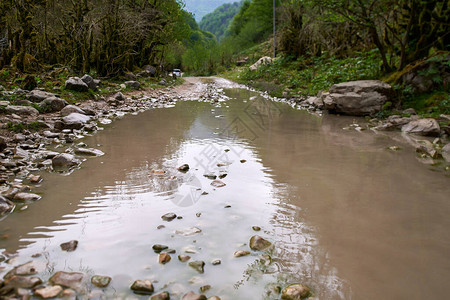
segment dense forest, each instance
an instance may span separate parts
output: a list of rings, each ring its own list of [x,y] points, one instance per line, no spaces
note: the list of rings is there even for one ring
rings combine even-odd
[[[216,37],[218,41],[222,40],[223,36],[228,35],[228,29],[230,24],[234,17],[239,11],[243,1],[241,2],[227,3],[217,8],[211,13],[204,16],[199,24],[200,28],[205,31],[213,33]]]

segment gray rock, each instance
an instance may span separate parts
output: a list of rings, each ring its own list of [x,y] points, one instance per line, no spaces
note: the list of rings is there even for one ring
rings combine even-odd
[[[207,300],[207,297],[205,295],[197,294],[192,291],[189,292],[183,296],[181,300]]]
[[[71,252],[75,251],[78,245],[78,241],[74,240],[68,242],[60,244],[61,249],[64,251]]]
[[[90,89],[94,91],[98,90],[97,89],[97,84],[93,78],[89,75],[85,74],[81,79],[88,87]]]
[[[135,89],[139,89],[141,86],[139,82],[137,81],[127,81],[124,83],[127,87]]]
[[[250,71],[254,71],[258,70],[260,66],[264,65],[268,65],[272,63],[273,59],[270,57],[267,56],[260,58],[256,63],[251,66],[250,67]]]
[[[124,74],[124,76],[127,80],[132,81],[136,81],[137,77],[133,73],[129,72],[128,72]]]
[[[46,99],[46,98],[55,97],[55,95],[54,94],[39,90],[36,90],[36,89],[28,93],[26,97],[31,101],[37,103],[38,103]]]
[[[70,272],[72,273],[60,271],[54,274],[48,281],[54,285],[59,285],[77,290],[81,285],[84,278],[84,274],[83,273],[75,272]]]
[[[30,277],[13,275],[4,282],[4,285],[8,287],[12,287],[16,289],[19,288],[30,289],[42,283],[41,279],[37,277]]]
[[[150,294],[154,292],[154,288],[152,282],[148,280],[137,280],[132,284],[131,289],[132,291],[139,294]]]
[[[62,120],[64,123],[64,128],[73,129],[81,129],[86,123],[90,121],[90,117],[79,113],[72,113],[62,118]]]
[[[284,300],[301,300],[307,298],[310,294],[310,289],[304,285],[297,283],[298,284],[293,284],[288,286],[282,290],[281,295],[281,299]]]
[[[190,262],[189,265],[191,267],[197,271],[202,274],[203,272],[204,274],[204,268],[205,264],[204,261],[193,261],[195,262]]]
[[[306,103],[308,103],[310,105],[318,108],[321,109],[324,107],[324,103],[322,98],[320,97],[309,97],[306,99]]]
[[[61,111],[64,107],[68,105],[68,102],[65,100],[60,98],[54,97],[49,97],[42,101],[39,105],[40,107],[45,108],[47,107],[51,109],[49,110],[53,112]]]
[[[404,114],[416,115],[417,114],[415,110],[413,108],[409,108],[404,110],[401,112]]]
[[[7,144],[7,139],[4,137],[0,136],[0,152],[1,152],[6,149],[8,145]]]
[[[272,243],[259,236],[256,235],[251,237],[249,245],[252,250],[257,251],[261,251],[265,250],[271,246],[272,244]]]
[[[85,115],[86,114],[85,111],[78,107],[74,105],[66,105],[60,112],[61,116],[67,116],[71,114],[72,113],[76,113]]]
[[[162,220],[170,222],[171,221],[177,217],[177,215],[173,213],[166,213],[168,214],[163,214],[165,215],[161,216]]]
[[[450,143],[449,143],[443,147],[442,150],[442,155],[444,159],[448,162],[450,162]]]
[[[425,136],[438,136],[440,133],[440,127],[438,123],[435,119],[429,118],[424,118],[426,119],[421,119],[409,122],[409,123],[403,126],[401,130],[408,133],[412,133]]]
[[[151,297],[150,296],[150,300],[169,300],[170,298],[170,294],[166,291],[163,292],[158,294]]]
[[[67,168],[79,165],[81,162],[72,155],[67,153],[63,153],[59,154],[52,159],[52,166],[55,168]]]
[[[149,65],[145,65],[147,66],[144,66],[143,70],[144,70],[150,73],[151,76],[154,76],[156,74],[157,70],[155,67]]]
[[[5,111],[10,114],[14,114],[26,116],[37,116],[39,115],[39,111],[32,107],[26,106],[10,106],[12,105],[5,107]]]
[[[17,202],[23,202],[36,201],[41,199],[41,196],[37,195],[38,194],[20,192],[16,194],[15,195],[13,199],[13,200]]]
[[[115,100],[120,101],[124,101],[126,99],[124,95],[122,94],[124,93],[119,92],[115,94],[114,93],[113,97]]]
[[[152,250],[153,249],[155,253],[159,253],[163,251],[164,250],[168,249],[168,246],[159,244],[156,244],[152,246]]]
[[[112,279],[111,278],[111,277],[106,276],[94,275],[91,279],[91,283],[95,286],[100,288],[104,288],[108,286]]]
[[[324,94],[325,98],[323,100],[325,109],[329,110],[331,112],[359,116],[372,115],[380,111],[385,103],[388,101],[392,101],[394,92],[390,85],[381,81],[373,80],[363,80],[359,81],[355,81],[342,83],[334,85],[330,88],[329,94]]]
[[[53,285],[55,286],[50,286],[42,288],[37,289],[34,291],[34,295],[44,299],[54,298],[58,296],[63,290],[63,288],[62,287],[58,285]]]
[[[163,86],[167,85],[167,81],[164,79],[163,79],[159,81],[158,84]]]
[[[88,85],[79,78],[77,77],[70,77],[65,83],[65,87],[67,90],[71,90],[81,92],[87,92],[89,89]]]
[[[15,105],[24,106],[30,106],[34,103],[28,100],[20,99],[16,99],[14,102]]]
[[[0,196],[0,217],[1,217],[6,214],[10,212],[14,209],[14,203],[10,201],[6,198],[2,196]]]
[[[104,154],[105,153],[100,150],[92,148],[77,148],[76,150],[75,148],[75,153],[80,155],[95,156],[103,156]]]
[[[220,265],[221,264],[221,260],[220,259],[216,259],[211,262],[213,266],[214,265]]]

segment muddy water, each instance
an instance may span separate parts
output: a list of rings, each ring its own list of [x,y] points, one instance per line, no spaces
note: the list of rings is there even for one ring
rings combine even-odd
[[[269,102],[246,90],[235,89],[225,91],[231,100],[215,105],[196,102],[181,102],[172,108],[151,110],[136,116],[127,116],[84,142],[105,152],[106,156],[88,159],[81,168],[69,176],[44,173],[44,181],[38,191],[44,198],[26,210],[14,213],[1,222],[1,233],[10,237],[0,241],[0,248],[20,254],[10,262],[15,265],[33,259],[43,264],[39,276],[45,280],[56,271],[77,271],[112,276],[112,283],[103,293],[107,299],[135,299],[140,297],[129,293],[129,287],[135,279],[151,279],[157,291],[170,291],[173,299],[179,299],[186,292],[208,284],[212,286],[207,296],[217,295],[224,299],[278,299],[271,291],[271,286],[299,282],[309,285],[318,299],[445,299],[450,291],[447,281],[450,275],[450,187],[448,175],[435,168],[421,164],[406,143],[385,135],[341,129],[354,122],[351,118],[328,116],[320,118],[279,103]],[[249,250],[248,241],[255,233],[273,242],[272,264],[265,266],[259,262],[259,252],[235,259],[232,254],[238,250]],[[164,244],[177,251],[167,265],[158,265],[158,256],[152,250],[153,244]],[[175,257],[188,251],[193,260],[205,260],[205,274],[200,274]],[[60,243],[75,239],[79,241],[78,250],[69,253],[60,251]],[[214,188],[205,173],[224,175],[225,187]],[[183,218],[164,223],[160,216],[171,211]],[[202,232],[188,236],[176,233],[192,227],[200,228]],[[185,175],[175,168],[187,162],[192,168]],[[404,147],[403,151],[391,152],[385,148],[394,145]],[[221,265],[210,264],[215,259],[221,259]],[[256,233],[251,226],[260,226],[262,230]],[[38,258],[30,258],[37,253],[43,254]],[[95,289],[87,285],[87,292]]]

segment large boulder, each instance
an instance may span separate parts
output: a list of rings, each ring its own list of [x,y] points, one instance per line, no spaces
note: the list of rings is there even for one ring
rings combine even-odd
[[[393,100],[394,91],[390,85],[384,82],[376,80],[363,80],[359,81],[346,82],[333,85],[328,94],[324,94],[323,102],[324,102],[325,109],[333,113],[339,113],[347,115],[362,116],[373,115],[380,111],[385,103]]]
[[[147,66],[144,66],[143,70],[149,73],[150,76],[155,76],[155,75],[157,71],[158,70],[154,67],[149,65],[145,65]]]
[[[440,127],[438,123],[435,119],[429,118],[424,118],[426,119],[421,119],[412,121],[405,125],[401,129],[403,132],[412,133],[424,136],[438,136],[440,133]]]
[[[63,153],[56,155],[52,160],[52,166],[55,168],[68,168],[79,165],[81,162],[77,159],[76,159],[74,155],[69,154],[65,153]]]
[[[37,116],[39,115],[39,111],[32,107],[26,106],[16,106],[10,105],[5,108],[5,110],[7,113],[20,115],[29,116]]]
[[[31,92],[27,94],[27,97],[30,101],[38,103],[46,99],[46,98],[55,97],[55,95],[54,94],[39,90],[32,90]]]
[[[72,113],[62,118],[62,120],[64,123],[64,128],[71,129],[81,129],[86,123],[90,121],[90,117],[83,114],[77,113]]]
[[[141,86],[139,82],[137,81],[127,81],[124,83],[126,86],[126,87],[135,89],[139,89]]]
[[[65,83],[65,87],[67,90],[71,90],[81,92],[87,92],[89,89],[88,85],[82,80],[80,78],[76,77],[70,77]]]
[[[266,56],[261,58],[256,62],[256,63],[249,67],[251,71],[256,71],[262,65],[267,65],[272,63],[273,59],[270,57]]]
[[[54,112],[61,111],[64,107],[68,105],[68,102],[65,100],[60,98],[54,97],[49,97],[42,101],[39,105],[40,106],[43,108],[48,108],[49,111]]]
[[[98,90],[97,89],[97,82],[89,75],[85,74],[81,79],[88,87],[90,89],[94,91]]]
[[[86,115],[85,111],[78,107],[74,105],[66,105],[60,112],[61,116],[67,116],[73,113],[77,113],[79,114]]]

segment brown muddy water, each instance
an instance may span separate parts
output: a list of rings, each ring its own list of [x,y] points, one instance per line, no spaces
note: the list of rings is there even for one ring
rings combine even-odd
[[[5,268],[32,260],[42,262],[41,278],[46,279],[56,271],[80,271],[92,275],[107,275],[113,278],[109,287],[104,290],[104,299],[149,299],[130,293],[129,287],[136,279],[148,279],[154,282],[155,292],[169,291],[172,299],[180,299],[182,294],[208,284],[213,287],[205,294],[226,299],[278,299],[278,294],[269,293],[273,286],[299,282],[310,286],[317,299],[446,299],[450,292],[450,179],[443,170],[419,163],[414,152],[403,140],[380,134],[341,129],[352,123],[353,119],[326,115],[321,118],[279,103],[267,101],[248,90],[232,89],[224,91],[232,99],[215,105],[195,101],[179,102],[175,107],[153,110],[118,120],[97,135],[84,139],[85,143],[106,153],[103,157],[89,159],[71,175],[45,174],[43,183],[37,190],[44,198],[23,211],[17,211],[1,222],[1,234],[10,237],[0,241],[0,250],[19,253]],[[259,263],[259,252],[237,259],[232,254],[238,250],[249,250],[248,241],[255,233],[273,242],[272,263],[268,266]],[[161,265],[152,249],[153,244],[164,244],[177,251],[168,264]],[[205,260],[205,271],[202,275],[175,257],[194,251],[191,261]],[[222,180],[227,186],[214,188],[205,173],[228,174]],[[73,252],[62,252],[59,245],[70,240],[79,240],[78,249]],[[188,236],[176,234],[176,230],[198,227],[203,232]],[[172,211],[183,218],[164,223],[160,216]],[[186,174],[178,172],[176,168],[185,162],[192,167]],[[385,149],[398,144],[404,150],[393,152]],[[215,259],[221,259],[221,265],[210,264]],[[262,230],[256,233],[251,226],[260,226]],[[38,258],[31,258],[36,253],[43,254]],[[166,172],[161,175],[154,170]]]

